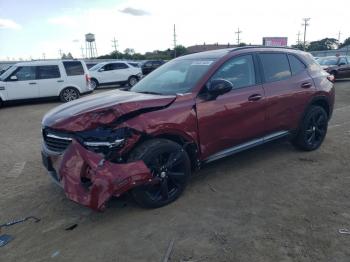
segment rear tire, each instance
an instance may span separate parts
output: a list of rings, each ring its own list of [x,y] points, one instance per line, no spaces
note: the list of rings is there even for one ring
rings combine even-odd
[[[75,100],[79,98],[80,96],[80,95],[79,91],[75,88],[71,87],[66,87],[68,88],[63,89],[60,94],[60,100],[63,102],[67,102]]]
[[[183,192],[186,186],[191,173],[191,167],[190,160],[186,151],[178,144],[172,141],[165,139],[153,139],[145,142],[137,147],[130,155],[128,161],[143,160],[151,171],[155,181],[154,183],[142,185],[132,190],[131,194],[135,200],[140,206],[148,208],[157,208],[168,204],[176,200]]]
[[[130,76],[132,77],[129,77],[128,81],[128,85],[131,87],[135,85],[138,81],[138,78],[134,76]]]
[[[312,151],[317,149],[322,143],[326,135],[328,126],[328,116],[326,112],[323,108],[319,106],[313,105],[308,110],[302,122],[297,135],[292,141],[292,144],[298,148],[304,151]]]
[[[97,87],[98,89],[99,84],[97,80],[96,79],[92,79],[90,80],[91,82],[91,86],[94,91]]]

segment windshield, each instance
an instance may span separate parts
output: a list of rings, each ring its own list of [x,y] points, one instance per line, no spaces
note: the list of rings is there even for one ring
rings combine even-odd
[[[321,65],[337,65],[338,59],[337,57],[332,58],[334,57],[330,58],[320,58],[316,61]]]
[[[190,92],[199,80],[208,70],[214,61],[214,59],[181,59],[171,61],[163,65],[151,73],[141,81],[136,84],[130,91],[144,93],[151,93],[164,95],[181,94]]]
[[[92,71],[96,71],[102,67],[103,66],[105,65],[102,63],[100,63],[95,65],[88,70]]]

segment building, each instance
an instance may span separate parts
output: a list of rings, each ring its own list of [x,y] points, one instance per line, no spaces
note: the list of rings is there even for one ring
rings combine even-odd
[[[207,44],[205,43],[201,45],[195,45],[187,47],[187,53],[191,54],[192,53],[196,53],[205,51],[209,51],[213,50],[229,48],[237,47],[237,45],[231,45],[230,43],[224,44],[217,44],[219,43],[211,44]]]

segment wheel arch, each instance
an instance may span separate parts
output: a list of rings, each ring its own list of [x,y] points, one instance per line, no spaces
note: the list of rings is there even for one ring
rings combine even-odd
[[[169,140],[179,144],[180,145],[184,148],[188,155],[190,159],[191,163],[191,168],[195,170],[198,166],[199,160],[198,162],[199,156],[199,149],[197,143],[192,139],[185,135],[176,133],[177,134],[173,133],[165,132],[167,133],[162,133],[154,135],[143,135],[137,142],[134,146],[134,148],[135,148],[142,143],[148,140],[159,138],[161,138]]]
[[[330,104],[326,96],[317,96],[313,98],[309,104],[308,108],[307,109],[311,107],[309,106],[319,106],[323,108],[326,112],[328,116],[329,119],[331,115],[331,109]]]
[[[63,87],[59,90],[58,95],[59,96],[60,96],[63,90],[67,89],[68,88],[72,88],[76,89],[79,93],[80,96],[82,94],[82,90],[77,86],[73,85],[68,85]]]

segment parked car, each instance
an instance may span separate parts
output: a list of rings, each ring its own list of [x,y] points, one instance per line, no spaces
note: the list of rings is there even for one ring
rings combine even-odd
[[[84,62],[77,60],[70,60],[64,61],[59,60],[55,61],[40,61],[17,63],[0,76],[0,103],[4,102],[16,100],[45,98],[50,97],[59,97],[62,102],[68,102],[79,98],[81,94],[92,92],[88,71]]]
[[[164,64],[164,61],[162,60],[147,60],[149,61],[145,61],[141,66],[142,70],[142,74],[145,75],[146,75],[153,71],[160,66]]]
[[[7,67],[0,69],[0,76],[4,73],[10,68],[11,68],[11,66],[7,66]]]
[[[131,65],[127,62],[121,61],[115,61],[111,62],[106,62],[100,63],[90,68],[91,81],[93,88],[97,88],[100,85],[116,85],[114,84],[124,85],[128,84],[130,87],[135,85],[142,77],[142,73],[140,68]]]
[[[308,53],[292,49],[260,47],[243,47],[198,53],[180,57],[165,64],[138,83],[129,92],[117,90],[87,97],[79,101],[57,107],[45,115],[42,122],[43,145],[42,150],[43,162],[53,179],[63,187],[69,199],[98,210],[103,209],[107,200],[112,196],[119,196],[128,190],[140,205],[154,208],[168,204],[178,198],[184,190],[192,171],[204,164],[277,139],[288,138],[296,147],[306,151],[316,150],[322,143],[326,135],[328,122],[332,114],[334,102],[334,88],[331,76],[323,70]]]
[[[350,57],[348,56],[329,56],[327,57],[319,58],[317,61],[325,71],[331,74],[336,78],[334,79],[341,79],[350,78]]]

